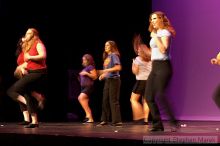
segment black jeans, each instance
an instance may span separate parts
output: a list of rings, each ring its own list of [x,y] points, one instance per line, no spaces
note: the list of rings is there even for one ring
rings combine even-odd
[[[111,114],[111,119],[113,124],[116,123],[121,122],[121,118],[120,105],[119,101],[120,91],[121,81],[119,77],[116,78],[109,78],[105,80],[105,82],[103,92],[102,112],[101,121],[109,122],[110,120],[110,116]]]
[[[155,100],[157,96],[157,101],[161,103],[166,109],[168,115],[172,123],[176,124],[176,121],[166,96],[165,93],[165,91],[172,76],[172,68],[171,64],[169,60],[165,60],[167,61],[153,61],[152,64],[152,70],[149,76],[147,81],[145,93],[145,97],[148,103],[152,117],[153,127],[163,127],[163,126],[158,105]]]

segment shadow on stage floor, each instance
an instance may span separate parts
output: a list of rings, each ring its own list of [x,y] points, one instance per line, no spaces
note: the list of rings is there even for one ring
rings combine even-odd
[[[148,130],[151,126],[151,124],[147,125],[135,125],[129,122],[123,123],[123,127],[116,127],[108,125],[100,127],[95,126],[99,123],[89,124],[84,124],[75,122],[61,123],[40,123],[39,128],[25,128],[22,126],[16,124],[18,123],[1,123],[0,128],[0,145],[4,146],[7,145],[19,145],[23,146],[27,145],[35,146],[44,145],[51,145],[53,146],[58,145],[63,146],[80,144],[81,145],[114,144],[119,144],[138,145],[147,144],[170,143],[220,143],[220,122],[212,121],[207,122],[201,121],[180,121],[181,128],[176,132],[171,132],[171,128],[169,124],[165,121],[165,132],[149,132]]]

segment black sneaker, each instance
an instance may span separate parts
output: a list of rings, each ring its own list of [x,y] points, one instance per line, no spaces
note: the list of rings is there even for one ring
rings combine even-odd
[[[86,122],[89,121],[89,118],[86,117],[83,121],[84,124]]]
[[[111,126],[120,127],[122,127],[122,122],[117,122],[119,123],[112,123]]]
[[[148,125],[150,124],[142,119],[140,120],[133,120],[133,125]]]
[[[153,132],[160,132],[164,131],[164,128],[162,127],[154,127],[148,131]]]
[[[149,122],[145,122],[144,120],[143,125],[149,125]]]
[[[99,127],[109,124],[107,122],[103,121],[97,125],[95,125]]]
[[[27,121],[23,121],[19,123],[17,124],[19,125],[28,125],[32,122]]]
[[[82,123],[85,124],[93,124],[95,122],[92,120],[90,121],[89,119],[84,122]]]
[[[39,127],[39,124],[31,124],[33,123],[30,124],[23,127],[26,128],[34,128]]]

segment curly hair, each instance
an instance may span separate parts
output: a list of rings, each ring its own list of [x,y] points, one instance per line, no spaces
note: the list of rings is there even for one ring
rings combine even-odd
[[[164,28],[171,32],[172,36],[175,36],[176,35],[176,31],[175,30],[171,24],[170,20],[168,18],[165,14],[165,13],[160,11],[156,11],[152,13],[151,13],[149,18],[149,22],[150,24],[148,29],[151,33],[154,29],[154,28],[151,22],[152,22],[151,18],[153,14],[156,14],[159,19],[160,20],[161,20],[159,24],[161,28]]]

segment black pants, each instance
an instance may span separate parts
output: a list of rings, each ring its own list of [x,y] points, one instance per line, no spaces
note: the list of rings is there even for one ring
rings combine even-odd
[[[167,61],[153,61],[152,66],[152,70],[149,76],[147,81],[145,93],[145,97],[148,103],[152,117],[153,127],[163,127],[163,126],[158,105],[155,100],[156,97],[158,97],[157,99],[166,109],[168,115],[171,121],[176,123],[176,121],[166,96],[165,95],[165,91],[172,76],[172,68],[171,64],[169,60],[165,60]]]
[[[110,116],[111,114],[111,119],[113,124],[116,123],[121,122],[121,116],[119,100],[120,92],[121,81],[119,77],[117,78],[109,78],[105,80],[105,82],[103,92],[102,112],[101,121],[109,122],[110,120]]]
[[[37,102],[34,97],[31,96],[31,92],[34,91],[36,91],[42,93],[43,91],[43,89],[41,88],[46,87],[42,85],[45,84],[46,78],[46,73],[42,72],[39,72],[33,73],[32,72],[28,74],[21,78],[17,81],[9,88],[7,92],[8,96],[10,96],[13,100],[18,101],[17,99],[19,95],[21,95],[25,97],[27,104],[27,105],[24,104],[19,102],[19,103],[21,110],[21,111],[28,110],[30,114],[32,113],[36,113],[37,111]]]
[[[220,83],[216,88],[214,94],[213,95],[213,99],[218,108],[220,108]]]

